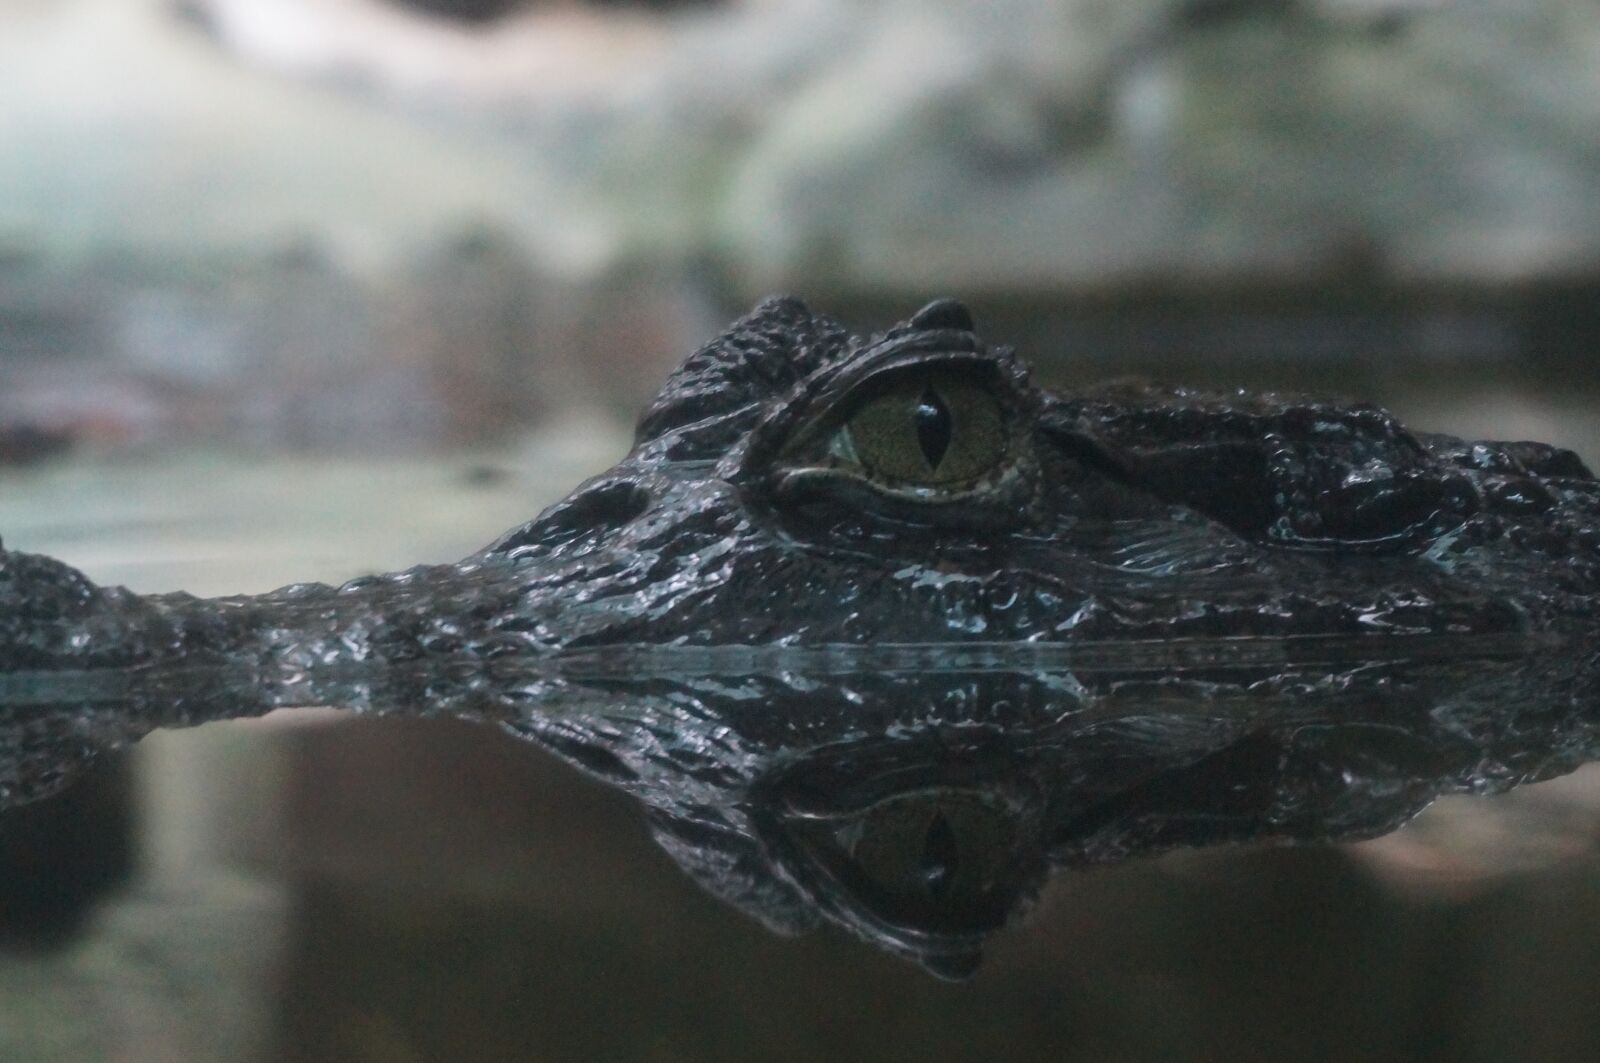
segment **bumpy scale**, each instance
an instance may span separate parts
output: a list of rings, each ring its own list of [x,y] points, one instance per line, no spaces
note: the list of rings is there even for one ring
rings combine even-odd
[[[157,729],[308,705],[487,720],[537,742],[643,800],[659,841],[708,888],[785,933],[828,919],[951,978],[971,973],[983,941],[1035,893],[1050,867],[1098,865],[1181,846],[1260,838],[1322,841],[1391,831],[1442,792],[1488,792],[1567,771],[1596,755],[1596,596],[1600,589],[1600,485],[1572,453],[1533,443],[1474,443],[1409,433],[1383,411],[1276,396],[1115,387],[1064,396],[1037,389],[1013,352],[984,344],[960,304],[940,301],[882,335],[859,339],[793,300],[770,300],[691,357],[668,380],[623,462],[471,558],[347,583],[212,600],[100,588],[59,561],[0,550],[0,799],[14,803],[49,795],[95,754]]]

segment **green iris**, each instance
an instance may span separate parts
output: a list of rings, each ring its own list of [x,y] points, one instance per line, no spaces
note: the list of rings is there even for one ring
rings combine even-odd
[[[836,456],[859,465],[869,473],[884,480],[930,486],[949,486],[977,480],[1005,458],[1006,442],[1003,410],[992,392],[957,374],[946,372],[906,378],[859,408],[837,432],[829,449]]]

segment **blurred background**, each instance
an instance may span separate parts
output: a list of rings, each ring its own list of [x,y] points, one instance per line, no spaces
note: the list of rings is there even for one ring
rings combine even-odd
[[[882,327],[937,295],[967,300],[989,339],[1016,344],[1052,384],[1131,375],[1211,387],[1274,386],[1381,401],[1419,429],[1560,443],[1600,460],[1600,6],[1586,0],[106,0],[0,0],[0,531],[8,548],[54,553],[110,584],[222,594],[455,558],[476,549],[624,453],[633,416],[672,365],[764,294],[791,292],[861,328]],[[953,987],[832,933],[784,942],[704,896],[649,841],[636,808],[527,746],[466,725],[301,715],[156,736],[55,801],[0,815],[0,1059],[17,1061],[995,1059],[1110,1060],[1600,1059],[1600,774],[1592,770],[1492,800],[1447,799],[1399,834],[1360,846],[1195,853],[1057,880],[1032,918],[998,938],[977,981]]]

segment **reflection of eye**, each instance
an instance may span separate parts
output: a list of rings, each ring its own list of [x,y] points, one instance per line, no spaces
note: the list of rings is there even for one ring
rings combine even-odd
[[[958,802],[892,802],[871,812],[850,856],[868,879],[891,895],[924,898],[929,901],[972,902],[992,883],[985,881],[994,868],[997,847],[1003,852],[1010,835],[980,809]]]
[[[889,389],[862,405],[835,431],[827,446],[829,455],[842,464],[857,466],[870,475],[886,481],[937,487],[954,486],[972,482],[995,468],[1006,456],[1005,414],[993,393],[970,379],[949,371],[905,376]]]
[[[887,799],[860,811],[835,818],[802,820],[794,825],[807,850],[853,888],[860,900],[893,922],[954,931],[999,924],[1015,895],[1017,824],[1011,814],[980,796],[959,791],[920,791]]]

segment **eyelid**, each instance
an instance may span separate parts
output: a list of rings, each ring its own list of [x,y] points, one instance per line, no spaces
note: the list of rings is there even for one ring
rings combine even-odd
[[[999,368],[991,358],[958,352],[950,357],[934,359],[924,357],[882,366],[835,389],[831,388],[814,398],[799,419],[798,427],[791,429],[790,438],[780,447],[779,454],[792,454],[802,450],[847,424],[861,409],[895,390],[902,380],[932,379],[942,374],[969,375],[994,392],[1003,405],[1006,391]]]

